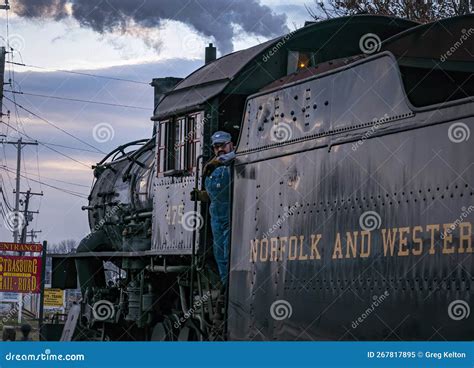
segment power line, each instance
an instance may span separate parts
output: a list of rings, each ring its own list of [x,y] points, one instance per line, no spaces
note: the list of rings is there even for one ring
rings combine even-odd
[[[90,165],[89,165],[74,158],[64,153],[53,148],[48,146],[47,144],[40,142],[37,141],[37,143],[45,147],[50,150],[59,154],[69,159],[86,167],[90,168]],[[33,140],[33,138],[27,134],[25,133],[21,133],[20,131],[9,124],[4,122],[1,122],[6,125],[12,129],[25,136],[28,138]]]
[[[89,197],[83,193],[73,191],[59,187],[46,183],[42,181],[37,180],[30,178],[31,181],[39,183],[46,186],[71,195],[81,198],[86,199]],[[5,170],[13,173],[13,171],[12,171],[6,167],[4,167]],[[27,177],[23,174],[21,174],[19,175],[26,178]]]
[[[14,192],[15,194],[15,201],[14,212],[17,217],[19,215],[20,205],[20,185],[21,185],[20,181],[21,176],[20,171],[21,173],[22,154],[22,150],[24,146],[33,145],[38,145],[38,143],[33,141],[34,142],[23,141],[21,137],[16,141],[12,141],[3,139],[2,144],[12,145],[16,146],[17,153],[16,158],[16,172],[15,170],[16,178],[16,188]],[[16,226],[13,230],[13,241],[16,243],[21,235],[19,230]]]
[[[39,178],[40,181],[42,177],[43,178],[71,185],[76,186],[87,188],[88,188],[89,190],[90,186],[82,184],[75,183],[61,180],[46,176],[42,175],[42,176],[36,174],[28,173],[24,169],[24,173],[28,175],[32,175]],[[5,165],[3,165],[0,167],[6,168],[10,170],[14,170],[14,169]]]
[[[39,158],[39,153],[38,146],[35,146],[36,150],[36,158],[37,176],[40,181],[41,179],[40,171]],[[41,209],[42,201],[43,196],[40,196],[39,201],[38,207],[38,211],[42,210]],[[38,217],[35,217],[35,227],[39,226],[38,225]],[[43,187],[41,183],[40,184],[40,188],[43,193]],[[33,237],[32,240],[33,242]]]
[[[30,139],[32,139],[36,141],[41,145],[45,146],[49,146],[65,148],[67,149],[93,153],[102,155],[103,154],[94,150],[90,150],[85,148],[74,147],[66,145],[59,144],[40,141],[28,135],[24,129],[23,128],[23,132],[18,129],[16,129],[10,124],[9,124],[2,121],[0,122],[4,124],[8,127],[15,130],[18,134],[22,135]]]
[[[9,210],[10,210],[11,212],[12,208],[8,201],[7,197],[6,197],[4,192],[3,189],[3,185],[0,189],[1,195],[2,193],[2,197],[4,201],[4,202]],[[3,179],[2,177],[2,181],[3,183]]]
[[[6,224],[7,223],[9,222],[8,219],[7,212],[6,212],[4,207],[3,204],[0,203],[0,213],[2,216]],[[8,210],[8,212],[13,212],[10,210]]]
[[[14,106],[14,113],[16,120],[17,131],[21,136],[21,132],[19,130],[22,125],[18,108],[15,104]],[[15,83],[14,66],[10,64],[9,71],[9,83],[12,87]],[[9,25],[8,8],[6,12],[7,18],[7,46],[13,51],[13,48],[9,47],[9,38],[8,23]],[[3,151],[5,159],[5,164],[7,161],[5,149],[5,145],[3,145]],[[13,52],[7,53],[9,58],[13,61]],[[10,123],[10,111],[8,111],[8,123]],[[17,171],[21,165],[21,160],[19,160],[18,166]],[[11,179],[7,171],[6,173],[9,179],[11,185]],[[18,211],[18,203],[15,206],[17,213]],[[14,95],[13,98],[14,102],[16,103],[16,99]],[[16,180],[18,184],[19,176],[17,176]],[[16,196],[16,202],[18,202],[18,196]],[[37,146],[37,143],[33,143],[32,144]],[[19,189],[17,183],[17,192]],[[20,147],[18,151],[22,151]],[[17,154],[19,155],[22,153],[18,152]],[[29,187],[30,185],[29,181],[28,183]],[[3,75],[1,79],[3,80]],[[10,141],[6,143],[11,143]],[[2,97],[4,96],[2,93]],[[8,127],[7,132],[8,134]],[[26,172],[26,166],[25,169]]]
[[[2,162],[5,161],[6,164],[7,162],[6,149],[5,145],[1,145],[3,146],[2,153],[3,153]],[[7,173],[6,173],[8,178],[8,182],[10,186],[12,189],[13,190],[14,186],[13,188],[12,180],[9,174]],[[5,187],[5,185],[3,177],[2,178],[3,187]]]
[[[6,96],[4,96],[6,99],[13,103],[20,108],[41,120],[61,131],[71,137],[88,146],[95,149],[96,151],[100,153],[105,154],[105,152],[83,140],[79,138],[68,132],[67,131],[46,119],[41,117],[35,113],[28,109],[17,103],[13,100]]]
[[[22,123],[15,96],[13,95],[15,115],[16,119],[16,124],[18,129],[17,131],[20,137],[21,135],[20,128],[22,129],[25,135],[27,135]],[[14,90],[15,82],[15,73],[14,66],[15,65],[11,64],[9,70],[10,80],[9,78],[10,85]],[[7,35],[7,43],[9,47],[8,39],[9,41],[9,11],[8,0],[5,0],[6,5]],[[35,144],[36,152],[36,158],[38,177],[40,178],[39,158],[38,143]],[[10,46],[11,51],[10,56],[11,59],[6,61],[14,62],[13,50]],[[41,191],[39,209],[38,207],[38,214],[42,202],[43,192]],[[24,163],[23,161],[25,173],[27,173],[25,160]],[[27,200],[26,202],[28,203],[29,195],[30,191],[28,191]],[[8,123],[10,123],[10,114],[8,114]],[[5,162],[7,165],[6,154],[4,149],[5,158]],[[20,175],[20,168],[18,165],[18,175]],[[18,50],[19,55],[22,60],[21,52]],[[38,221],[38,217],[35,217],[36,225]],[[27,177],[28,186],[32,187],[31,186]],[[26,204],[25,210],[26,212],[28,204]],[[5,172],[9,178],[8,171]],[[40,182],[40,187],[42,191],[42,185]],[[22,238],[26,237],[22,233]],[[19,316],[19,321],[21,319],[20,314]],[[28,226],[28,219],[26,224]],[[26,225],[24,229],[26,232]],[[20,313],[21,315],[21,306],[20,308]],[[32,241],[34,239],[32,235]],[[7,129],[8,132],[8,126]]]
[[[2,145],[2,149],[3,155],[2,161],[5,160],[5,163],[8,163],[6,152],[6,145]],[[13,191],[13,185],[12,180],[8,172],[7,173],[8,181]],[[8,126],[10,126],[10,124],[0,120],[0,121]],[[2,176],[2,181],[4,188],[5,186],[4,181]],[[10,114],[8,114],[8,120],[10,123]],[[7,129],[7,134],[8,132],[8,127]]]
[[[5,90],[5,92],[9,92],[13,94],[27,95],[31,96],[62,100],[76,102],[88,103],[115,107],[128,108],[147,110],[151,110],[149,108],[138,106],[127,105],[112,103],[97,101],[90,100],[86,100],[74,98],[63,97],[48,95],[25,92],[9,90]]]
[[[38,68],[36,69],[48,70],[52,72],[59,72],[72,74],[88,76],[92,77],[112,80],[140,84],[150,85],[150,83],[146,82],[133,80],[129,79],[114,77],[112,77],[101,75],[89,73],[73,71],[69,70],[49,68],[22,63],[14,62],[7,61],[7,63],[25,67]]]
[[[59,144],[48,143],[42,142],[41,143],[48,146],[54,146],[68,149],[81,151],[85,152],[89,152],[102,155],[102,153],[95,151],[81,148],[68,146]]]

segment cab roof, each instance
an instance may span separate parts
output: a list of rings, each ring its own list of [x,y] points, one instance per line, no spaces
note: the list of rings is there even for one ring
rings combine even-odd
[[[257,91],[262,87],[286,75],[286,69],[281,66],[286,63],[288,50],[307,51],[318,52],[320,61],[324,61],[361,54],[359,42],[362,35],[371,33],[377,35],[382,41],[403,31],[419,25],[415,22],[393,17],[373,15],[358,15],[331,19],[319,22],[311,23],[306,26],[288,34],[249,48],[226,55],[201,67],[177,84],[174,89],[167,93],[155,109],[152,120],[161,120],[171,116],[203,107],[210,100],[222,93],[231,93],[248,95]],[[271,52],[271,60],[267,63],[263,58]]]

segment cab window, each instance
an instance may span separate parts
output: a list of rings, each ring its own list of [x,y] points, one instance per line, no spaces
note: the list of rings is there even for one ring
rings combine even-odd
[[[196,164],[196,159],[200,149],[201,137],[201,118],[202,114],[198,113],[179,117],[164,121],[159,122],[157,132],[157,156],[158,168],[157,172],[158,176],[179,176],[188,175],[194,171]]]

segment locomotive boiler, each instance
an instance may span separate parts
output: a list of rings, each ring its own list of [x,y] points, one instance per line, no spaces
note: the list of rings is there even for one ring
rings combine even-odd
[[[53,285],[65,288],[75,286],[77,279],[84,298],[68,319],[67,338],[112,340],[471,340],[474,336],[471,313],[474,264],[472,259],[473,163],[474,152],[468,140],[474,122],[473,47],[467,40],[473,33],[471,16],[456,17],[424,25],[390,17],[361,15],[311,23],[287,35],[214,60],[215,49],[209,46],[205,65],[184,79],[154,79],[155,101],[152,138],[119,147],[94,168],[95,181],[87,207],[91,233],[82,240],[76,253],[53,259]],[[208,203],[190,194],[203,188],[202,167],[211,156],[210,137],[218,129],[231,133],[237,145],[232,174],[231,250],[229,260],[229,284],[224,293],[213,256]]]

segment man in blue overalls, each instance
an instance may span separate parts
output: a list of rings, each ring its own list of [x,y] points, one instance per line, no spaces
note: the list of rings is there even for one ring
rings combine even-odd
[[[205,187],[211,202],[209,207],[211,219],[211,225],[213,237],[213,249],[221,280],[224,287],[227,283],[228,273],[228,263],[230,236],[230,225],[229,220],[231,207],[230,203],[231,191],[230,170],[229,165],[235,157],[234,148],[229,132],[217,131],[212,135],[211,140],[213,151],[215,156],[212,160],[208,162],[204,168],[203,173],[205,180]]]

